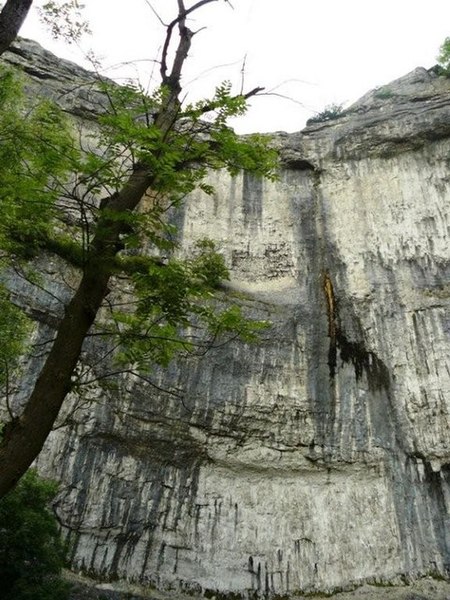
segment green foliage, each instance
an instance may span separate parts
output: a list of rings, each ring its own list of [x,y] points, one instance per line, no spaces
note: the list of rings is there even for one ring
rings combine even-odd
[[[78,149],[70,125],[57,107],[45,101],[27,108],[17,80],[6,70],[0,74],[0,178],[3,184],[0,194],[0,248],[11,261],[31,259],[42,250],[54,253],[75,266],[82,268],[89,254],[91,237],[106,223],[106,236],[110,227],[118,225],[121,233],[114,265],[115,273],[129,275],[129,305],[112,313],[112,321],[100,326],[106,334],[117,336],[121,350],[119,360],[148,370],[155,363],[166,366],[177,352],[193,351],[222,335],[250,340],[265,324],[247,320],[239,307],[224,307],[216,301],[215,292],[229,275],[224,261],[210,240],[200,241],[189,260],[175,258],[176,231],[169,218],[170,213],[197,187],[211,195],[215,190],[205,178],[209,170],[225,169],[235,177],[242,169],[273,180],[277,177],[278,157],[265,136],[239,137],[227,124],[228,119],[246,111],[245,97],[232,95],[230,83],[219,85],[212,99],[179,108],[175,123],[166,128],[160,121],[169,93],[163,86],[148,96],[139,87],[99,84],[110,101],[110,108],[98,121],[99,128],[86,150]],[[136,167],[152,174],[151,198],[136,212],[111,210],[99,201],[100,194],[111,198],[122,190]],[[154,257],[145,258],[143,248]]]
[[[450,37],[447,37],[444,41],[440,48],[440,52],[438,56],[438,62],[448,76],[450,75]]]
[[[337,119],[345,114],[342,104],[331,104],[326,106],[324,110],[320,112],[315,116],[311,118],[307,121],[307,125],[326,122]]]
[[[56,519],[48,508],[48,504],[56,493],[56,487],[54,483],[40,479],[34,471],[29,471],[14,490],[0,500],[0,567],[1,599],[6,600],[62,600],[68,596],[68,587],[60,578],[64,554],[62,545],[60,541]]]
[[[91,33],[87,21],[83,18],[82,13],[85,5],[77,0],[57,1],[52,0],[44,3],[42,7],[38,9],[41,21],[48,27],[53,38],[57,39],[62,38],[69,44],[79,42],[83,35]]]
[[[133,248],[142,244],[142,235],[160,249],[168,250],[168,239],[173,231],[166,218],[167,208],[176,206],[197,187],[212,195],[214,189],[205,180],[208,170],[227,169],[233,176],[243,169],[271,179],[276,178],[278,159],[276,151],[270,148],[267,137],[257,135],[240,138],[226,123],[228,119],[245,112],[245,101],[242,96],[232,97],[229,83],[219,86],[212,100],[180,108],[176,123],[166,131],[157,123],[157,116],[162,112],[167,92],[161,87],[150,97],[137,87],[99,84],[110,100],[110,110],[99,118],[99,131],[93,134],[92,150],[81,151],[77,148],[71,128],[61,110],[46,100],[31,108],[27,107],[19,83],[10,71],[2,70],[0,76],[0,165],[1,191],[0,247],[9,253],[29,259],[39,250],[48,246],[57,253],[59,245],[64,255],[63,238],[81,242],[86,226],[86,218],[95,221],[99,214],[98,195],[118,193],[123,187],[136,166],[145,167],[153,175],[152,190],[155,201],[150,209],[137,213],[101,211],[110,219],[120,221],[129,233],[122,238],[126,247]],[[61,235],[61,209],[57,202],[63,198],[64,207],[76,215],[77,228]],[[71,254],[77,254],[72,243]],[[202,120],[208,112],[208,121]]]
[[[44,101],[31,108],[26,106],[19,82],[12,72],[2,68],[0,74],[0,179],[2,183],[0,190],[0,247],[5,253],[30,259],[38,250],[42,242],[56,226],[55,203],[60,194],[61,184],[67,180],[75,158],[77,154],[68,123],[60,110],[48,101]]]
[[[0,388],[9,384],[18,359],[24,350],[26,337],[29,330],[29,322],[22,311],[15,306],[10,300],[7,290],[0,283]]]
[[[196,247],[197,253],[195,258],[191,262],[192,276],[198,279],[205,288],[211,290],[219,287],[222,282],[229,279],[229,273],[222,255],[218,254],[214,243],[211,239],[205,238],[196,242]]]
[[[167,91],[161,87],[150,97],[138,88],[131,86],[114,86],[103,84],[103,89],[109,98],[113,109],[100,119],[102,130],[102,144],[109,149],[106,158],[127,150],[133,163],[147,166],[156,176],[152,187],[154,191],[170,197],[172,203],[178,202],[197,187],[212,191],[203,183],[208,170],[226,169],[233,175],[244,169],[270,179],[276,178],[278,159],[276,151],[270,148],[267,137],[256,135],[241,138],[226,124],[229,118],[243,114],[246,102],[242,96],[232,97],[230,83],[224,83],[216,89],[214,97],[210,100],[187,106],[179,112],[176,125],[167,132],[162,131],[157,119],[162,110]],[[102,167],[95,165],[95,172],[100,174],[102,181],[107,180],[109,185],[117,188],[123,181],[114,179],[108,171],[112,163],[107,161]],[[203,120],[208,113],[208,120]]]
[[[220,336],[229,335],[248,341],[256,341],[258,333],[268,326],[267,322],[246,319],[241,308],[237,305],[227,306],[227,299],[223,296],[220,302],[214,292],[229,275],[223,257],[217,253],[213,242],[208,239],[197,241],[195,255],[189,260],[172,260],[165,264],[154,262],[148,263],[132,275],[138,300],[135,310],[115,312],[114,316],[117,334],[122,344],[122,351],[118,357],[119,362],[133,365],[140,371],[150,370],[155,363],[166,367],[176,352],[190,353],[203,352]]]

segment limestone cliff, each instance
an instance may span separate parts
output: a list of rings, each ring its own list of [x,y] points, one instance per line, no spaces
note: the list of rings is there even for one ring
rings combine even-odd
[[[235,343],[213,350],[201,360],[174,363],[167,371],[152,374],[154,386],[128,377],[90,391],[94,404],[75,413],[71,426],[56,430],[39,460],[41,471],[63,481],[55,510],[71,542],[73,567],[106,579],[121,578],[162,587],[269,595],[340,588],[364,581],[386,582],[427,573],[449,576],[450,563],[450,81],[422,68],[364,97],[336,120],[312,125],[300,133],[275,135],[284,161],[279,181],[270,183],[242,175],[233,179],[222,173],[211,178],[217,192],[213,199],[195,192],[178,218],[181,248],[188,250],[196,239],[207,236],[216,241],[233,274],[228,291],[257,315],[271,318],[273,325],[257,346]],[[23,41],[9,60],[21,63],[31,77],[31,89],[58,96],[64,87],[64,101],[77,116],[86,116],[102,98],[85,95],[87,74]],[[52,328],[51,310],[45,297],[30,298],[44,331]],[[95,365],[98,346],[86,347],[85,360]],[[51,278],[58,284],[58,264],[53,264]]]

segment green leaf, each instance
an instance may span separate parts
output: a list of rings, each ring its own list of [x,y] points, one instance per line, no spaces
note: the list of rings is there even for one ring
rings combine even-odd
[[[16,488],[0,501],[0,566],[1,596],[3,600],[64,600],[68,595],[68,585],[62,581],[60,575],[64,562],[64,549],[60,539],[57,522],[48,505],[55,495],[57,490],[56,484],[39,478],[34,470],[30,470],[22,479]]]
[[[11,302],[8,292],[4,286],[0,284],[0,386],[7,384],[12,378],[19,359],[25,350],[25,344],[26,338],[30,330],[30,322],[22,311]]]

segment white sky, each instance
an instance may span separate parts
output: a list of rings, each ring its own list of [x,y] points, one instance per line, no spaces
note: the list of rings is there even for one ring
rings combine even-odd
[[[252,99],[249,113],[233,124],[238,132],[286,130],[297,131],[303,127],[307,118],[331,103],[351,103],[370,89],[387,83],[419,66],[429,67],[435,64],[439,46],[450,33],[450,0],[231,0],[234,10],[223,0],[218,0],[198,11],[190,23],[191,30],[207,27],[195,36],[184,80],[185,88],[192,100],[209,94],[216,84],[228,78],[240,91],[242,62],[246,55],[244,90],[261,85],[291,99],[269,96]],[[133,77],[138,73],[144,85],[148,82],[154,69],[155,78],[158,70],[150,60],[156,58],[164,37],[164,30],[144,0],[85,0],[85,12],[94,35],[84,38],[81,48],[69,47],[61,42],[53,42],[34,14],[30,15],[20,34],[35,39],[53,52],[86,66],[82,55],[91,48],[102,61],[107,76],[114,77]],[[152,4],[167,22],[175,16],[177,0],[151,0]],[[140,61],[121,69],[110,68],[125,61]],[[195,0],[187,0],[187,7]]]

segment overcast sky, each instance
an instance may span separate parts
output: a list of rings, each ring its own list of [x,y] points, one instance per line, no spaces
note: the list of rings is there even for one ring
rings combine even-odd
[[[218,0],[198,11],[189,26],[195,30],[207,27],[195,36],[184,80],[185,88],[192,100],[206,94],[217,84],[224,80],[231,80],[237,92],[241,89],[243,64],[245,58],[244,90],[263,85],[271,95],[253,99],[248,114],[233,124],[239,132],[284,130],[297,131],[303,127],[307,118],[331,103],[351,103],[370,89],[383,85],[419,66],[430,67],[435,64],[439,46],[450,33],[450,0],[244,0],[231,0],[234,11],[225,0]],[[105,74],[115,78],[139,76],[145,85],[157,74],[157,68],[151,60],[157,57],[164,37],[164,30],[145,0],[85,0],[85,12],[94,35],[85,38],[80,49],[52,41],[34,13],[30,16],[20,34],[35,39],[57,54],[86,65],[83,54],[92,49],[102,61]],[[176,10],[177,0],[150,0],[165,21],[169,21]],[[111,67],[125,62],[133,63],[117,68]],[[187,7],[195,2],[187,0]]]

